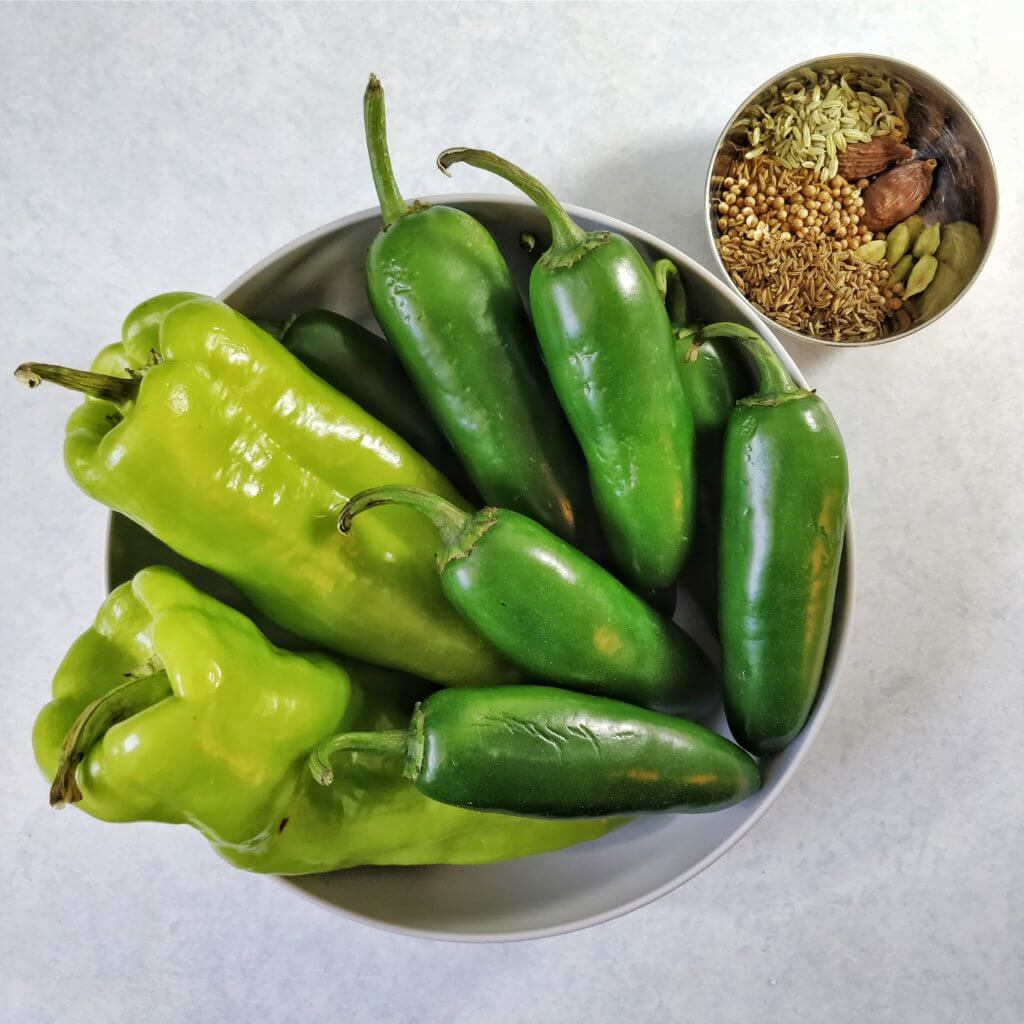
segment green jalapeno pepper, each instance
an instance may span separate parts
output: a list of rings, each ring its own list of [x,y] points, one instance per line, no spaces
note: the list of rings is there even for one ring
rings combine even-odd
[[[318,309],[299,314],[280,327],[279,340],[306,366],[406,440],[438,469],[468,498],[473,496],[465,472],[444,436],[437,427],[390,345],[384,340],[353,320],[328,310]]]
[[[727,424],[738,397],[750,391],[749,376],[738,347],[713,340],[734,337],[730,324],[699,325],[691,323],[685,291],[678,268],[668,259],[657,261],[652,268],[659,291],[665,302],[671,320],[681,382],[694,421],[697,470],[697,504],[695,540],[684,570],[684,581],[690,585],[710,627],[717,633],[718,550],[721,513],[722,451]]]
[[[424,795],[446,804],[532,817],[569,818],[660,812],[709,812],[729,807],[760,789],[759,770],[752,758],[726,739],[697,724],[610,699],[538,686],[519,685],[498,690],[468,689],[433,693],[417,706],[408,731],[339,734],[317,748],[309,761],[314,777],[328,786],[332,780],[331,758],[341,751],[377,752],[404,758],[404,772]]]
[[[624,237],[608,232],[587,232],[574,222],[547,188],[510,162],[485,151],[458,148],[444,151],[437,160],[442,171],[461,161],[499,175],[526,193],[549,219],[553,243],[534,265],[530,281],[530,304],[536,330],[556,392],[583,449],[597,510],[615,563],[634,585],[657,588],[676,582],[691,540],[695,509],[694,429],[676,367],[670,322],[652,275],[637,250]]]
[[[780,752],[804,726],[818,688],[829,635],[843,547],[848,502],[848,469],[841,434],[826,404],[812,392],[799,388],[769,344],[758,333],[730,324],[729,333],[738,338],[755,362],[761,381],[757,393],[738,402],[728,424],[723,455],[720,598],[719,620],[723,655],[724,696],[729,725],[738,742],[757,755]]]
[[[383,228],[371,245],[366,264],[367,291],[376,317],[485,501],[525,513],[572,542],[591,544],[593,539],[581,534],[593,521],[583,464],[579,449],[553,395],[527,317],[506,262],[488,231],[466,212],[447,207],[405,203],[395,183],[387,147],[383,90],[373,75],[365,93],[366,136],[374,182],[381,205]]]
[[[536,677],[671,713],[699,717],[708,711],[717,694],[716,676],[710,661],[693,640],[671,621],[666,621],[604,569],[539,524],[511,510],[489,508],[470,515],[436,495],[406,487],[380,487],[353,496],[342,509],[338,528],[349,534],[355,517],[368,509],[393,504],[422,512],[437,529],[442,542],[437,561],[442,590],[457,610],[510,661]]]
[[[709,456],[720,456],[722,442],[729,417],[738,398],[749,385],[747,373],[742,359],[733,345],[715,345],[713,339],[734,337],[730,332],[734,325],[726,323],[699,325],[690,321],[686,296],[678,268],[670,260],[658,260],[653,268],[656,284],[668,311],[674,337],[678,368],[694,424],[698,465],[698,480],[702,468],[712,469],[713,461]],[[706,473],[708,479],[717,478],[719,472]]]

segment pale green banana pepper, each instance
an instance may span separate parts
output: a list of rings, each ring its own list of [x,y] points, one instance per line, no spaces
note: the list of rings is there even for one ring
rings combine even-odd
[[[333,787],[318,786],[305,766],[312,749],[337,732],[406,728],[419,685],[392,672],[319,654],[289,653],[273,646],[247,617],[198,590],[170,568],[146,568],[108,595],[91,627],[75,642],[55,675],[52,700],[39,714],[32,738],[42,772],[54,780],[51,803],[75,802],[94,817],[113,822],[145,820],[192,825],[233,865],[257,872],[303,874],[369,864],[485,863],[549,851],[598,837],[615,826],[609,821],[545,821],[459,809],[427,799],[402,774],[398,760],[358,752],[337,757]]]

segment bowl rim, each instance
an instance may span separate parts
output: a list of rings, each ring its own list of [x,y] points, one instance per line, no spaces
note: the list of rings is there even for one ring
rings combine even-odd
[[[272,876],[278,881],[310,901],[357,922],[399,935],[453,942],[480,943],[523,941],[552,937],[586,929],[623,916],[656,901],[697,876],[739,842],[770,809],[802,763],[821,728],[834,697],[850,642],[856,589],[853,524],[849,506],[844,544],[844,598],[834,625],[836,639],[823,674],[816,700],[804,728],[788,749],[794,751],[791,759],[759,806],[702,859],[636,899],[576,920],[545,927],[478,933],[405,926],[345,908],[301,887],[289,876]],[[565,208],[570,215],[599,222],[611,230],[633,236],[653,248],[663,250],[677,263],[727,300],[735,297],[716,276],[674,246],[648,232],[606,214],[566,203]],[[227,285],[217,297],[230,304],[231,296],[270,266],[305,245],[343,229],[380,217],[380,206],[372,206],[315,228],[277,249]],[[531,211],[536,209],[527,199],[500,193],[457,193],[421,197],[423,202],[435,205],[492,204]],[[770,343],[801,387],[808,383],[788,352],[765,325],[759,315],[746,316],[752,327]]]
[[[704,185],[704,215],[709,244],[716,267],[732,292],[744,302],[758,318],[780,333],[804,342],[838,348],[868,348],[903,340],[934,324],[955,307],[978,279],[994,246],[999,224],[999,191],[996,167],[990,145],[976,117],[960,96],[929,72],[907,61],[881,54],[865,53],[832,53],[800,61],[772,76],[755,89],[737,106],[719,135],[712,150]],[[908,70],[928,83],[959,107],[966,119],[975,128],[993,180],[992,228],[981,259],[974,273],[953,300],[930,318],[904,331],[867,341],[839,341],[818,337],[784,327],[760,310],[733,282],[720,256],[715,225],[711,210],[712,180],[716,161],[730,133],[731,127],[743,110],[768,88],[805,67],[830,61],[872,61]]]

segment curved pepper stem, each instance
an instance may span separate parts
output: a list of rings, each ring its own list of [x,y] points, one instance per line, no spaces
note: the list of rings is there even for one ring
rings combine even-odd
[[[669,315],[673,330],[683,328],[688,323],[688,306],[686,293],[679,270],[671,260],[661,259],[654,263],[652,270],[657,288]]]
[[[398,188],[392,167],[387,143],[385,103],[383,89],[375,74],[371,74],[364,95],[364,119],[365,135],[373,181],[381,208],[383,225],[385,229],[410,211],[411,207],[405,201]]]
[[[443,547],[447,549],[455,547],[472,518],[470,514],[464,512],[440,496],[417,488],[395,485],[368,489],[355,495],[346,502],[339,515],[338,528],[341,533],[349,534],[354,517],[369,509],[394,504],[412,508],[426,516],[440,533]]]
[[[451,148],[442,152],[437,159],[437,165],[442,172],[449,176],[449,167],[456,163],[465,163],[497,175],[508,181],[522,191],[534,202],[549,221],[552,231],[552,251],[562,251],[576,248],[587,237],[587,233],[571,218],[550,190],[521,168],[489,151],[466,148]]]
[[[748,327],[736,323],[722,322],[703,327],[700,334],[705,340],[720,339],[738,340],[753,360],[759,376],[760,384],[755,397],[755,401],[771,401],[782,396],[806,393],[793,380],[789,372],[767,341]]]
[[[82,711],[69,730],[62,744],[57,770],[50,791],[50,805],[56,808],[80,801],[82,794],[76,779],[77,768],[91,749],[110,727],[171,696],[172,690],[166,673],[155,660],[133,673],[129,679],[91,703]]]
[[[387,730],[378,732],[352,732],[335,735],[317,746],[308,759],[308,766],[314,778],[321,786],[331,786],[334,776],[331,760],[334,755],[342,751],[356,751],[391,756],[406,757],[409,745],[409,736],[405,730]]]
[[[140,377],[124,378],[50,364],[27,362],[20,365],[14,372],[15,379],[31,388],[35,388],[44,381],[121,406],[129,405],[137,396],[141,381]]]

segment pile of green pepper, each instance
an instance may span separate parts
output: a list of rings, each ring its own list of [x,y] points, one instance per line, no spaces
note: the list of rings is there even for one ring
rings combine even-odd
[[[747,327],[693,322],[678,268],[664,260],[651,267],[623,236],[582,230],[548,189],[512,163],[483,150],[445,149],[441,169],[465,162],[507,178],[537,203],[551,225],[551,246],[535,260],[526,311],[501,252],[485,228],[462,210],[404,201],[390,164],[381,85],[372,75],[364,99],[365,134],[383,222],[366,260],[366,289],[383,337],[333,310],[299,310],[285,323],[254,322],[218,301],[188,292],[165,293],[138,306],[88,370],[25,362],[16,375],[31,386],[48,380],[85,395],[68,423],[63,452],[70,477],[90,496],[133,521],[187,560],[228,579],[258,614],[298,638],[295,652],[276,648],[252,620],[167,567],[148,567],[114,590],[59,667],[32,740],[55,807],[73,803],[102,820],[190,823],[231,863],[250,870],[296,875],[366,864],[481,863],[543,852],[601,836],[637,813],[717,811],[760,789],[758,758],[779,753],[801,730],[814,703],[828,641],[845,531],[848,473],[840,434],[824,402],[796,385],[770,345]],[[721,666],[660,609],[679,583],[691,588],[721,642]],[[733,742],[702,725],[723,701]]]

